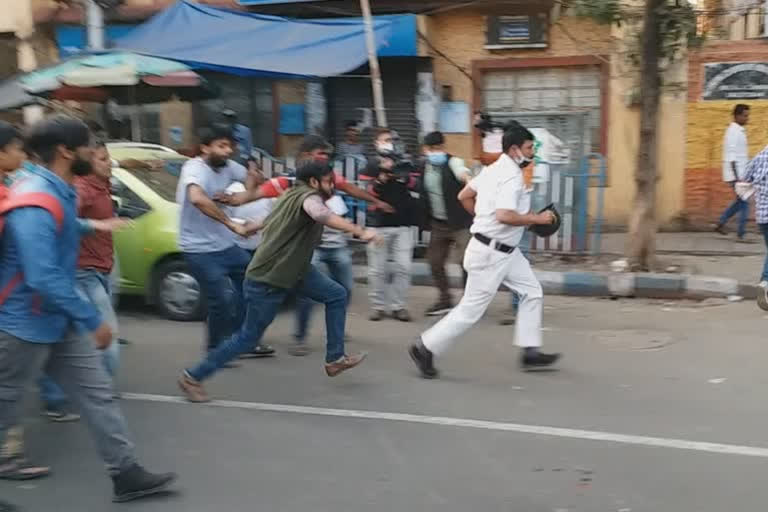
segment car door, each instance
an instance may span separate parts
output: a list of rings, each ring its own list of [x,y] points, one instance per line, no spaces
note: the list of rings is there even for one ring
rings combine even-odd
[[[111,179],[111,189],[115,212],[118,216],[133,220],[133,226],[116,232],[113,234],[115,249],[120,262],[120,292],[125,293],[143,293],[146,279],[146,271],[144,248],[144,241],[147,229],[146,214],[151,212],[151,207],[134,192],[121,180],[113,175]]]

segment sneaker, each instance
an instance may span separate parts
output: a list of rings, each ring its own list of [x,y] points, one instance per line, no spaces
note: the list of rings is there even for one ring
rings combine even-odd
[[[332,363],[325,363],[325,369],[327,376],[334,377],[347,370],[353,368],[363,362],[367,356],[367,352],[363,352],[353,355],[345,355],[338,360]]]
[[[239,357],[244,359],[249,358],[257,358],[274,357],[276,350],[270,345],[259,345],[251,351],[240,355]]]
[[[420,372],[422,377],[426,379],[433,379],[439,377],[439,372],[434,366],[433,357],[433,353],[426,348],[420,340],[416,343],[412,344],[409,348],[408,353],[416,365]]]
[[[193,378],[185,371],[178,380],[178,384],[181,390],[185,395],[188,401],[195,403],[200,403],[209,402],[210,399],[201,383]]]
[[[720,234],[723,235],[727,235],[727,231],[725,229],[724,225],[720,224],[718,224],[714,229],[715,232]]]
[[[385,314],[383,311],[379,310],[373,310],[369,316],[369,320],[375,322],[380,321],[385,318]]]
[[[393,318],[394,318],[402,322],[411,322],[412,319],[409,313],[406,309],[399,309],[401,310],[394,311],[392,314]]]
[[[71,411],[64,405],[47,405],[42,412],[43,416],[47,417],[50,421],[60,423],[75,422],[80,420],[80,415]]]
[[[138,464],[134,465],[122,471],[118,474],[112,477],[114,491],[113,502],[125,502],[137,499],[161,492],[167,489],[177,478],[176,473],[169,473],[157,474],[149,472]]]
[[[451,301],[446,299],[447,300],[441,300],[426,310],[425,315],[428,316],[440,316],[445,314],[449,312],[453,307]]]
[[[8,502],[1,500],[0,501],[0,512],[21,512],[21,509],[20,509],[16,506]]]
[[[537,351],[532,353],[523,353],[520,360],[521,367],[525,370],[544,368],[552,365],[560,359],[561,355],[558,353],[550,354]]]
[[[757,303],[760,308],[765,311],[768,311],[768,281],[761,281],[758,286],[761,289],[757,291]]]

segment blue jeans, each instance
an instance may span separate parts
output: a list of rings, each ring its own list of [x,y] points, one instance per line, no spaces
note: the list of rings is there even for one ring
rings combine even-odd
[[[259,343],[266,329],[273,321],[290,290],[276,287],[246,278],[244,286],[246,309],[245,319],[239,331],[207,354],[204,360],[192,369],[187,369],[187,373],[196,380],[201,381],[209,377],[218,370],[241,354],[253,350]],[[315,268],[311,266],[307,274],[296,287],[297,294],[325,304],[327,342],[326,353],[326,362],[331,363],[344,356],[344,338],[347,302],[347,291],[338,283]]]
[[[312,264],[318,267],[323,263],[327,268],[327,273],[332,279],[345,288],[349,300],[353,283],[353,272],[351,256],[347,247],[327,248],[318,247],[314,252],[312,260]],[[305,296],[300,296],[297,301],[296,316],[296,328],[295,339],[300,343],[304,342],[308,325],[310,320],[313,301]]]
[[[723,226],[728,222],[730,218],[739,213],[737,235],[741,239],[745,236],[747,222],[749,214],[749,202],[743,200],[736,195],[736,198],[720,217],[719,221],[719,225]]]
[[[524,255],[527,259],[529,257],[530,245],[530,240],[531,236],[530,232],[526,231],[523,236],[519,245],[518,244],[518,248]],[[514,311],[517,311],[520,300],[520,296],[516,293],[510,289],[511,295],[511,306]]]
[[[107,349],[101,352],[102,361],[108,375],[113,378],[117,373],[119,362],[118,321],[114,310],[112,296],[112,282],[110,274],[93,269],[83,269],[77,271],[76,275],[78,288],[78,292],[98,309],[103,319],[111,328],[113,335],[112,343]],[[47,406],[64,406],[68,401],[67,397],[55,381],[44,374],[39,380],[40,396],[43,403]]]
[[[758,224],[760,230],[763,235],[765,242],[766,247],[768,250],[768,224]],[[768,281],[768,254],[766,254],[766,258],[764,264],[760,281]]]
[[[207,322],[207,336],[206,349],[211,350],[233,334],[242,323],[244,315],[244,306],[242,289],[245,271],[250,261],[249,253],[236,245],[222,251],[206,253],[184,253],[184,257],[192,273],[198,281],[206,299],[208,315]]]

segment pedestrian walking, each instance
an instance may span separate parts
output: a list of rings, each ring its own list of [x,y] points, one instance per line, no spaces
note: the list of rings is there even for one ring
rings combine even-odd
[[[191,402],[204,402],[209,400],[202,383],[239,354],[252,349],[261,339],[265,331],[275,318],[279,308],[291,290],[326,306],[326,332],[327,338],[325,372],[331,378],[361,363],[365,358],[365,353],[346,355],[344,348],[344,337],[347,303],[347,292],[344,287],[316,269],[311,263],[313,253],[321,238],[324,225],[353,234],[366,242],[376,241],[376,231],[364,229],[335,214],[323,203],[334,194],[334,177],[331,168],[325,164],[307,163],[297,170],[295,185],[281,196],[263,229],[262,240],[248,268],[244,285],[247,309],[245,319],[239,331],[212,351],[196,366],[186,369],[178,381],[180,388]]]
[[[242,284],[246,268],[250,260],[248,252],[236,244],[233,234],[243,236],[249,234],[246,226],[231,219],[217,204],[213,199],[224,192],[234,181],[244,182],[247,190],[255,189],[259,177],[231,159],[233,148],[230,130],[227,126],[216,125],[202,131],[200,139],[201,156],[187,161],[182,168],[176,192],[177,203],[181,205],[180,218],[179,246],[190,269],[197,280],[205,297],[208,310],[206,350],[211,351],[235,331],[242,321],[244,314],[242,294]],[[264,348],[255,346],[254,356],[263,356]]]
[[[725,226],[732,216],[738,215],[737,238],[741,241],[745,241],[746,227],[749,214],[749,201],[741,198],[735,191],[736,183],[743,180],[746,166],[749,160],[748,155],[748,145],[745,127],[749,121],[750,107],[745,104],[737,104],[733,111],[733,120],[728,127],[725,133],[723,145],[723,181],[729,185],[734,191],[734,200],[722,214],[715,229],[720,234],[726,235]]]
[[[515,127],[504,132],[502,143],[503,154],[496,162],[485,169],[462,189],[459,198],[469,212],[475,215],[470,230],[473,236],[468,245],[463,262],[468,278],[463,297],[457,306],[431,328],[422,333],[418,341],[409,348],[409,353],[424,378],[435,378],[439,374],[434,365],[434,357],[444,354],[451,344],[481,318],[502,284],[521,295],[519,315],[515,331],[515,344],[522,348],[521,365],[525,368],[547,367],[557,361],[560,355],[543,353],[538,349],[541,345],[542,288],[532,271],[528,261],[517,247],[527,226],[538,224],[551,224],[557,220],[550,211],[538,214],[530,212],[530,189],[525,185],[522,170],[533,157],[533,135],[524,127]]]
[[[443,134],[438,131],[426,135],[423,142],[426,162],[421,185],[420,195],[425,207],[431,232],[428,250],[428,255],[432,276],[439,293],[437,302],[426,311],[427,316],[445,315],[453,306],[453,300],[450,291],[450,286],[445,267],[452,250],[462,256],[469,240],[469,228],[473,219],[458,200],[458,194],[469,180],[470,172],[463,160],[446,153]]]
[[[4,208],[16,207],[5,213],[0,246],[3,261],[0,270],[0,387],[0,444],[4,443],[8,430],[17,426],[23,409],[21,401],[25,389],[44,369],[64,390],[84,414],[100,454],[114,483],[114,501],[126,501],[162,491],[177,478],[174,473],[158,474],[150,473],[139,464],[121,412],[113,397],[113,387],[96,349],[105,350],[112,341],[112,331],[95,306],[80,296],[75,287],[75,271],[79,251],[80,229],[76,215],[76,194],[73,185],[75,177],[87,175],[91,169],[90,133],[86,125],[80,121],[65,117],[55,117],[33,126],[28,139],[28,146],[41,162],[30,167],[26,176],[14,184]],[[91,334],[97,346],[75,329],[74,325],[80,325]],[[0,472],[15,464],[16,460],[0,460]],[[23,206],[33,199],[39,202],[33,206]]]
[[[754,192],[756,207],[756,222],[763,236],[766,247],[768,250],[768,145],[747,164],[744,175],[744,181],[752,185]],[[759,286],[761,289],[757,297],[758,304],[764,310],[768,310],[768,255],[767,253],[759,280]]]

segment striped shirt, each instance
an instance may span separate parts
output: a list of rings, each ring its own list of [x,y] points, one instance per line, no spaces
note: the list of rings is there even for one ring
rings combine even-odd
[[[756,215],[756,222],[759,224],[768,224],[768,146],[759,153],[747,164],[744,179],[744,181],[751,183],[755,189]]]

